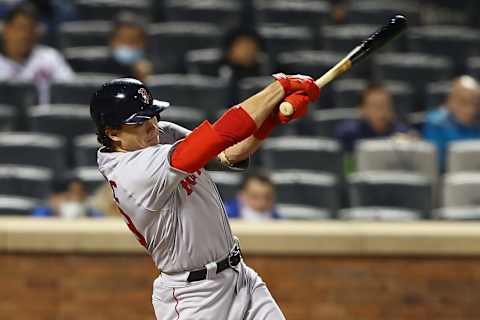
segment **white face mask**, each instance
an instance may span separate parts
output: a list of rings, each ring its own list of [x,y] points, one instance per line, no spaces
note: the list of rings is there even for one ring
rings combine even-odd
[[[267,211],[258,211],[245,205],[241,207],[241,217],[244,219],[252,221],[260,221],[272,219],[272,212],[271,210]]]
[[[87,215],[87,211],[86,207],[83,203],[74,201],[69,201],[60,205],[59,212],[59,216],[63,218],[70,218],[68,219],[83,217]]]

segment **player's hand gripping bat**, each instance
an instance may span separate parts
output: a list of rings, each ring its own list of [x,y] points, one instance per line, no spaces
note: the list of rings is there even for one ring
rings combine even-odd
[[[350,69],[351,67],[394,38],[407,28],[407,19],[401,15],[396,15],[395,17],[390,19],[388,23],[380,28],[352,50],[340,61],[322,76],[315,81],[316,85],[321,88],[343,73]],[[288,116],[292,115],[294,112],[293,106],[287,102],[283,102],[280,106],[280,111],[283,115]]]

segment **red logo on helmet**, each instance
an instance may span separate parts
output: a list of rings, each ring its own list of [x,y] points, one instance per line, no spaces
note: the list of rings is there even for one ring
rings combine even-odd
[[[148,92],[145,88],[140,88],[138,91],[138,92],[141,96],[144,103],[146,104],[150,104],[151,97],[150,96]]]

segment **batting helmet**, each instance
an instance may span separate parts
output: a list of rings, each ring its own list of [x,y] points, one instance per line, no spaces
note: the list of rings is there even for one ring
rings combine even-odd
[[[98,129],[109,127],[116,128],[123,124],[134,124],[141,123],[155,116],[158,116],[163,110],[169,106],[168,102],[153,99],[150,91],[143,83],[135,79],[129,78],[120,78],[108,82],[102,85],[102,87],[93,94],[90,104],[90,114]]]

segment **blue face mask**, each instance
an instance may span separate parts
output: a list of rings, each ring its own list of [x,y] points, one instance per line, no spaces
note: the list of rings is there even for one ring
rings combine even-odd
[[[142,49],[133,48],[125,46],[121,46],[119,47],[114,49],[113,52],[113,56],[115,60],[121,64],[127,65],[131,65],[137,62],[144,57],[144,53]]]

